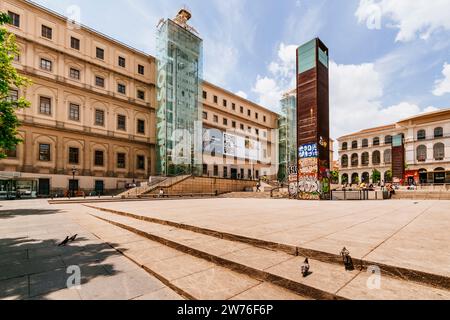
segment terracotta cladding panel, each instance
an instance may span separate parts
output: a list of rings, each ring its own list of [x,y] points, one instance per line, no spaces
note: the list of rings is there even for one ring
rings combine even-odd
[[[399,146],[401,147],[393,147],[392,150],[392,175],[394,179],[398,179],[402,180],[404,178],[405,168],[405,151],[404,146]]]

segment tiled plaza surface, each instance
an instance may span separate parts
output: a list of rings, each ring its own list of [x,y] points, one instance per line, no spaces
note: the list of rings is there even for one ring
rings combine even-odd
[[[345,246],[353,257],[385,264],[450,277],[450,201],[367,201],[345,202],[316,202],[283,200],[245,199],[206,199],[204,200],[188,200],[112,203],[99,203],[94,206],[142,215],[229,233],[336,254]]]
[[[94,217],[96,216],[121,221],[143,230],[184,243],[231,261],[235,261],[334,293],[351,298],[395,299],[402,293],[401,298],[449,299],[448,291],[436,290],[393,279],[384,281],[384,290],[368,292],[364,289],[366,273],[353,272],[344,274],[338,265],[314,262],[314,276],[303,280],[297,271],[302,259],[279,252],[261,253],[262,249],[243,243],[214,239],[207,236],[157,224],[112,215],[90,208],[78,203],[66,205],[50,205],[44,200],[0,202],[0,299],[183,299],[173,289],[178,288],[199,299],[302,299],[303,297],[279,287],[230,270],[142,237]],[[178,200],[93,203],[92,206],[112,209],[264,240],[338,254],[345,245],[354,257],[449,277],[450,253],[447,246],[450,241],[450,201],[304,202],[285,200],[247,199],[205,199],[201,200]],[[81,288],[67,289],[68,266],[79,266],[81,270]],[[171,283],[171,288],[146,272],[131,260],[147,267]],[[57,243],[72,234],[78,234],[77,240],[65,247],[58,247]]]
[[[81,213],[79,207],[64,208],[50,205],[44,200],[30,200],[28,201],[0,201],[0,299],[78,300],[109,299],[121,300],[136,299],[180,299],[181,297],[110,246],[92,232],[98,230],[103,236],[112,235],[118,239],[125,235],[117,229]],[[67,273],[69,266],[77,266],[81,270],[81,288],[68,289],[67,281],[72,274]],[[57,246],[67,236],[78,234],[77,240],[64,247]],[[138,236],[122,239],[122,244],[142,240]]]

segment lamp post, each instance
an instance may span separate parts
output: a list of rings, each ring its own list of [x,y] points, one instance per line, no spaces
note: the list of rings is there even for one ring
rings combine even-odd
[[[72,167],[72,179],[73,177],[72,181],[71,188],[70,192],[72,197],[75,197],[74,182],[75,184],[75,175],[77,171],[78,170],[74,167]]]

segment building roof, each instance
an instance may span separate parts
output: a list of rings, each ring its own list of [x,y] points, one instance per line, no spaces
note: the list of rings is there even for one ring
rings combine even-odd
[[[138,54],[143,55],[151,59],[156,59],[155,57],[138,49],[132,47],[111,37],[80,23],[80,27],[84,30],[90,33],[98,36],[108,41],[126,48]],[[261,109],[269,113],[279,116],[276,112],[270,110],[247,99],[245,99],[225,89],[211,83],[207,81],[203,80],[206,84],[224,92],[229,95],[231,95],[240,100],[253,106]],[[25,3],[31,6],[41,10],[47,13],[65,21],[69,21],[67,17],[41,5],[29,0],[26,0]],[[184,10],[186,11],[186,9],[182,9],[180,12]]]
[[[401,120],[394,124],[386,125],[373,128],[365,129],[355,133],[349,134],[342,136],[337,140],[339,140],[355,136],[373,133],[381,131],[392,130],[398,127],[403,125],[407,122],[425,121],[428,120],[441,120],[450,119],[450,108],[446,109],[443,109],[431,112],[424,113],[411,117]]]
[[[386,125],[372,128],[366,129],[350,134],[342,136],[337,140],[339,140],[350,137],[358,135],[362,135],[376,132],[380,131],[391,130],[396,128],[396,125],[394,124],[390,124],[392,125]]]
[[[98,31],[91,28],[83,24],[77,24],[81,27],[81,29],[98,36],[117,45],[124,47],[137,54],[146,56],[151,59],[155,59],[153,56],[140,50],[133,47],[111,37]],[[29,0],[25,0],[25,3],[31,6],[41,10],[62,20],[66,22],[70,20],[67,17],[52,10],[34,2]]]
[[[405,122],[421,120],[426,120],[432,118],[438,117],[442,119],[443,121],[442,117],[450,119],[450,108],[446,108],[448,109],[442,109],[435,111],[424,113],[411,117],[402,120],[397,123],[401,124]]]
[[[213,84],[205,80],[203,80],[203,84],[204,83],[208,86],[212,87],[223,92],[228,95],[233,96],[234,99],[240,100],[255,107],[265,111],[266,112],[270,113],[278,117],[279,117],[279,114],[269,109],[258,104],[233,93],[223,88]]]

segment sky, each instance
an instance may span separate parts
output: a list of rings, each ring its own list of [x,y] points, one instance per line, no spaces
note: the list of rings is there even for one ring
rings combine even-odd
[[[375,126],[393,123],[401,119],[421,113],[450,107],[450,0],[210,0],[34,0],[38,3],[68,17],[76,17],[81,23],[151,55],[155,55],[156,26],[161,18],[173,18],[182,6],[186,6],[191,10],[193,17],[189,24],[197,29],[204,41],[204,79],[244,97],[274,111],[279,112],[279,101],[282,93],[295,87],[295,51],[298,46],[318,36],[328,46],[330,54],[330,121],[332,138]]]

